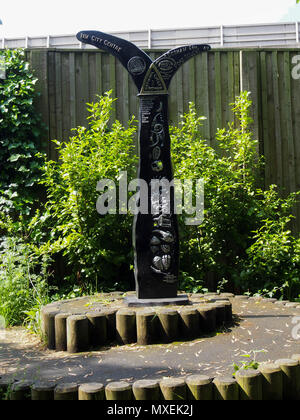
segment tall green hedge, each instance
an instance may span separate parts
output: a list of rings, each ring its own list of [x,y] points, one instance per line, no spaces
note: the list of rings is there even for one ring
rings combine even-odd
[[[0,212],[8,213],[29,214],[35,198],[35,191],[40,174],[39,170],[40,162],[36,155],[38,151],[37,145],[41,134],[41,120],[34,107],[34,100],[36,96],[35,85],[37,81],[25,60],[24,50],[6,50],[0,53],[1,62],[5,64],[6,78],[0,81],[0,192]]]

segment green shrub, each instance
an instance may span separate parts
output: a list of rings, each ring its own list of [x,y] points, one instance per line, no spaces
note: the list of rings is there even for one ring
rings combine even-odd
[[[132,253],[131,235],[132,217],[128,215],[109,214],[101,217],[96,211],[96,202],[99,194],[96,190],[97,183],[102,179],[113,179],[117,185],[121,170],[128,171],[128,179],[135,178],[137,158],[134,152],[134,136],[136,132],[136,125],[133,118],[125,129],[117,120],[110,127],[109,122],[114,101],[109,93],[99,98],[99,102],[92,104],[88,104],[89,118],[89,128],[78,127],[68,142],[55,141],[59,154],[59,162],[45,161],[42,182],[47,192],[46,209],[42,217],[38,211],[30,226],[34,240],[41,252],[61,253],[68,267],[69,273],[68,279],[70,284],[77,284],[86,289],[93,285],[93,289],[126,289],[129,285],[127,280],[131,277],[130,266],[133,258]],[[40,242],[44,242],[44,246],[40,248]],[[42,233],[46,226],[46,234]]]
[[[32,311],[35,307],[35,315],[31,320],[37,323],[39,318],[37,315],[41,306],[48,303],[48,266],[49,262],[46,257],[40,258],[31,250],[30,246],[24,243],[19,239],[8,237],[3,239],[0,245],[0,315],[5,318],[6,325],[19,325],[23,323],[28,316],[28,312]]]
[[[78,127],[68,142],[56,142],[60,162],[44,161],[42,180],[47,199],[43,209],[38,210],[27,226],[20,220],[14,222],[3,213],[0,219],[0,230],[7,232],[0,260],[0,309],[10,324],[23,321],[25,312],[29,320],[34,323],[43,295],[47,296],[49,289],[46,285],[50,268],[49,254],[54,258],[61,257],[68,273],[60,282],[60,289],[54,298],[58,300],[61,295],[74,296],[99,290],[131,290],[133,255],[131,239],[132,216],[115,214],[100,216],[96,210],[97,193],[96,186],[100,179],[112,179],[118,185],[121,170],[128,172],[128,182],[136,176],[137,157],[135,153],[135,143],[136,125],[133,119],[124,127],[117,121],[110,125],[111,111],[114,102],[109,92],[93,104],[88,104],[89,116],[88,128]],[[215,289],[291,297],[299,295],[300,255],[300,240],[292,235],[289,228],[291,211],[297,199],[297,194],[292,194],[285,199],[281,198],[275,185],[264,191],[260,187],[262,183],[263,159],[257,156],[257,141],[252,137],[249,113],[251,102],[246,92],[236,99],[234,111],[239,124],[236,128],[232,123],[225,129],[218,130],[216,137],[219,146],[213,150],[201,136],[199,128],[204,118],[198,116],[192,103],[189,111],[183,118],[181,126],[171,129],[172,155],[176,179],[205,179],[205,218],[200,226],[187,226],[184,222],[184,215],[180,217],[181,289],[194,292],[205,290],[214,278]],[[43,275],[37,270],[43,265]],[[28,272],[28,260],[31,265]]]
[[[26,60],[23,50],[6,50],[0,53],[0,58],[6,69],[6,79],[0,82],[0,200],[0,212],[12,215],[29,215],[34,201],[37,197],[36,190],[40,175],[39,169],[41,162],[36,156],[41,133],[41,122],[33,103],[36,96],[35,87],[37,80],[33,75]]]
[[[218,146],[216,150],[209,146],[198,132],[204,118],[197,116],[194,105],[183,118],[182,125],[171,129],[172,155],[176,179],[205,179],[205,219],[199,227],[184,225],[184,214],[180,219],[180,234],[182,279],[180,288],[189,291],[198,291],[207,287],[210,277],[214,277],[215,288],[224,288],[238,292],[291,293],[296,293],[299,275],[298,260],[300,246],[288,229],[291,210],[296,201],[297,194],[292,194],[286,199],[281,199],[275,185],[264,191],[259,187],[262,182],[263,159],[257,156],[257,143],[250,130],[251,120],[249,113],[251,102],[246,92],[236,99],[233,109],[239,123],[236,128],[232,123],[225,129],[219,129],[216,135]],[[68,143],[56,142],[60,158],[58,163],[45,161],[43,180],[47,193],[46,211],[42,214],[38,212],[31,224],[31,236],[38,252],[61,253],[69,268],[69,285],[78,285],[82,291],[128,289],[129,268],[133,261],[131,238],[132,216],[112,214],[101,216],[96,212],[95,204],[97,199],[96,185],[100,179],[109,178],[117,183],[120,170],[127,170],[129,180],[134,177],[137,158],[133,149],[136,127],[132,119],[125,129],[117,120],[110,128],[109,123],[113,101],[109,93],[94,104],[89,104],[89,128],[79,127]],[[269,226],[274,226],[273,241],[278,245],[268,257],[267,272],[263,267],[268,241],[266,234]],[[287,250],[284,237],[291,244]],[[290,261],[294,261],[292,271]]]
[[[253,138],[250,128],[251,120],[249,113],[251,102],[246,91],[236,99],[233,109],[239,123],[238,128],[230,123],[227,129],[219,129],[216,135],[218,145],[216,150],[209,146],[198,132],[203,118],[196,115],[195,107],[191,103],[189,112],[183,117],[182,125],[172,129],[172,153],[176,179],[205,179],[205,217],[203,222],[198,228],[184,225],[184,218],[180,218],[181,246],[181,269],[205,284],[208,277],[214,276],[215,282],[228,281],[226,288],[239,292],[255,291],[277,287],[278,292],[291,276],[298,285],[300,272],[296,262],[291,275],[291,261],[299,258],[298,247],[291,244],[286,251],[284,240],[294,242],[287,225],[292,208],[296,201],[297,194],[292,194],[286,199],[280,198],[275,186],[271,186],[268,190],[262,191],[259,187],[262,183],[261,174],[263,167],[263,159],[257,156],[257,141]],[[268,255],[268,276],[262,266],[263,256],[269,245],[266,233],[270,225],[274,227],[273,240],[277,247],[273,248],[273,255]],[[193,290],[195,282],[191,281],[187,290]],[[285,272],[290,274],[282,276]]]
[[[296,239],[288,228],[290,217],[283,217],[278,220],[266,220],[264,225],[254,233],[253,239],[256,241],[247,249],[248,258],[245,262],[240,274],[241,278],[241,282],[250,292],[262,295],[267,295],[271,297],[281,295],[291,300],[300,293],[300,282],[299,278],[300,272],[300,238]]]

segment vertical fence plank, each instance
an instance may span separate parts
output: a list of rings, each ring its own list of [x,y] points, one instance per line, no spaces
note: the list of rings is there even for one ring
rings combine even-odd
[[[278,88],[279,102],[280,106],[279,111],[280,119],[281,135],[282,143],[281,141],[282,165],[282,175],[283,175],[281,188],[282,187],[285,196],[289,193],[289,171],[287,139],[287,126],[286,122],[287,114],[287,106],[285,90],[284,69],[284,56],[282,51],[278,51],[277,57],[278,71]]]
[[[76,81],[75,60],[75,53],[71,52],[69,55],[69,75],[70,73],[69,81],[70,85],[69,87],[70,93],[70,118],[71,126],[73,129],[76,125]]]
[[[262,52],[260,57],[261,65],[261,83],[262,105],[262,116],[263,140],[264,138],[263,147],[261,151],[264,155],[266,159],[265,166],[265,187],[269,187],[272,183],[271,168],[270,138],[269,125],[268,100],[268,78],[266,56],[266,52]]]
[[[68,139],[71,133],[71,127],[72,129],[70,114],[71,114],[70,97],[70,77],[69,58],[69,54],[70,53],[66,52],[62,54],[61,78],[62,82],[61,84],[62,102],[62,139]]]
[[[266,68],[267,76],[266,74],[267,82],[267,90],[266,105],[268,113],[268,125],[269,133],[268,137],[264,138],[264,144],[268,142],[269,153],[268,162],[265,163],[269,166],[270,172],[270,184],[277,184],[277,165],[276,142],[275,135],[276,127],[275,122],[274,99],[273,101],[274,93],[274,87],[272,69],[273,66],[272,61],[272,52],[266,52]]]
[[[117,119],[121,121],[124,124],[126,124],[130,118],[129,94],[129,77],[128,72],[120,65],[122,64],[117,63],[117,68],[118,72],[116,73],[117,87],[117,92],[119,92],[117,96],[118,98],[117,104],[118,108],[117,113]]]
[[[57,135],[56,112],[56,70],[55,72],[56,64],[56,55],[54,51],[49,51],[48,69],[49,75],[49,82],[48,86],[49,90],[49,134],[48,157],[54,161],[57,157],[55,146],[52,140],[57,139]]]
[[[95,102],[96,98],[96,79],[97,79],[95,74],[96,68],[96,55],[92,53],[89,53],[88,56],[88,102],[90,103]]]
[[[295,165],[295,159],[294,140],[292,118],[291,90],[291,75],[290,56],[290,52],[284,52],[284,83],[285,105],[283,108],[285,116],[284,117],[286,125],[287,142],[288,156],[288,170],[289,188],[289,192],[296,192]]]
[[[59,53],[55,53],[55,93],[56,103],[55,107],[56,125],[56,136],[59,141],[63,140],[62,118],[62,93],[61,72],[61,54]],[[56,153],[56,157],[57,155],[57,151]]]
[[[189,65],[189,101],[187,102],[191,102],[196,103],[195,81],[195,80],[195,58],[191,58],[188,63]]]
[[[190,83],[189,76],[189,62],[186,62],[182,67],[182,73],[183,77],[182,82],[182,101],[183,113],[186,113],[188,110],[188,104],[190,99],[190,95],[189,87]]]
[[[259,140],[260,136],[260,121],[259,117],[260,113],[260,103],[259,80],[259,57],[257,51],[241,51],[241,64],[240,62],[241,70],[241,82],[240,80],[241,91],[247,91],[251,93],[252,106],[251,109],[251,116],[253,120],[252,128],[255,138]],[[258,146],[258,153],[259,151],[259,144]]]
[[[300,143],[298,139],[300,138],[300,79],[294,79],[291,76],[291,86],[292,108],[292,114],[293,130],[295,153],[295,158],[296,162],[295,169],[296,191],[300,190]],[[298,203],[296,212],[297,232],[300,232],[300,206]],[[290,57],[291,63],[293,56],[299,55],[299,52],[292,52]]]
[[[227,56],[228,64],[228,71],[227,75],[228,81],[228,103],[226,108],[227,110],[227,120],[230,122],[234,122],[234,114],[232,110],[232,106],[230,104],[234,103],[235,99],[235,84],[234,63],[234,53],[229,51],[226,55]]]
[[[40,96],[36,98],[36,106],[40,113],[41,113],[43,122],[47,128],[47,132],[42,140],[40,145],[41,149],[48,152],[49,128],[49,101],[48,78],[48,50],[32,50],[29,55],[34,74],[38,79],[36,88],[40,92]]]
[[[227,125],[230,120],[229,112],[231,107],[230,106],[230,99],[228,79],[229,64],[228,59],[228,53],[221,52],[220,55],[220,68],[221,90],[221,127],[227,127]]]
[[[176,78],[177,94],[178,114],[177,121],[181,120],[180,119],[180,116],[184,114],[184,108],[183,89],[183,69],[182,67],[177,71]]]
[[[283,52],[284,64],[284,69],[283,73],[284,85],[285,105],[284,107],[286,129],[287,165],[288,165],[287,176],[288,192],[290,193],[296,191],[296,173],[295,148],[293,128],[292,115],[292,107],[291,84],[291,75],[292,71],[290,63],[290,55],[289,51]],[[292,221],[292,228],[294,232],[297,231],[297,219]],[[295,206],[293,210],[294,215],[297,215],[297,211],[299,206]]]
[[[87,115],[86,104],[88,101],[88,53],[82,51],[77,54],[75,59],[76,73],[76,109],[77,125],[86,126],[86,117]]]
[[[222,118],[222,91],[221,70],[221,59],[220,52],[216,52],[215,55],[215,104],[216,120],[217,128],[221,129],[223,127]]]
[[[275,50],[272,54],[272,75],[274,98],[273,96],[274,106],[275,128],[276,159],[277,173],[277,185],[282,186],[283,181],[282,154],[282,146],[281,125],[280,110],[279,89],[279,85],[278,81],[279,77],[278,68],[278,54]]]
[[[137,120],[139,116],[138,111],[139,98],[137,97],[138,91],[137,93],[137,89],[131,77],[128,77],[129,98],[129,113],[130,117],[134,115]]]
[[[96,58],[96,69],[95,73],[96,83],[96,95],[101,95],[103,94],[102,81],[102,53],[97,51]]]
[[[195,58],[195,94],[196,100],[195,98],[196,108],[197,114],[208,118],[204,121],[200,131],[203,138],[208,139],[209,137],[209,102],[207,86],[207,76],[208,78],[207,69],[207,53],[203,53]]]
[[[86,125],[87,108],[86,105],[89,101],[89,53],[85,51],[82,55],[82,89],[83,87],[82,94],[82,104],[84,111],[83,125]]]
[[[122,88],[123,86],[123,120],[124,124],[126,122],[131,118],[130,114],[129,101],[129,76],[127,72],[127,71],[124,70],[123,73]]]
[[[109,74],[109,78],[110,84],[112,91],[112,97],[116,98],[117,87],[116,78],[116,59],[114,56],[110,55],[109,56],[109,70],[110,68]],[[112,121],[115,121],[116,117],[116,104],[113,105],[113,106],[111,118],[112,118]]]
[[[240,87],[241,83],[240,78],[240,53],[237,51],[235,51],[234,54],[234,82],[235,80],[234,87],[234,97],[236,98],[240,93]],[[236,125],[237,123],[237,119],[236,115],[234,121]]]
[[[170,125],[177,125],[178,120],[178,116],[177,109],[178,111],[177,94],[177,88],[176,83],[177,79],[175,76],[171,82],[169,89],[169,117]]]
[[[209,77],[208,66],[208,53],[206,52],[201,55],[201,64],[198,71],[199,73],[199,83],[196,84],[200,86],[198,104],[199,102],[199,108],[201,112],[206,118],[205,122],[203,124],[203,134],[206,139],[210,139],[210,123],[209,100],[209,92],[208,81]]]

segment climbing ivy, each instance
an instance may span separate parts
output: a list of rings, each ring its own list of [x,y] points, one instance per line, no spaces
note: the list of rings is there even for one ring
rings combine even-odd
[[[34,100],[36,96],[35,85],[37,81],[25,59],[25,54],[23,50],[6,50],[0,54],[0,60],[5,68],[5,79],[0,79],[0,195],[0,213],[8,215],[20,214],[28,215],[36,197],[36,188],[40,175],[40,160],[36,156],[38,150],[37,146],[41,135],[41,120],[34,107]]]

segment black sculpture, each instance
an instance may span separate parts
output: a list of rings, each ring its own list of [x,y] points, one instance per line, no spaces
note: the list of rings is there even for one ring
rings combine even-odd
[[[140,150],[139,179],[145,180],[149,187],[152,180],[173,180],[170,152],[170,142],[168,118],[168,89],[172,78],[180,66],[192,57],[204,51],[210,50],[210,45],[193,45],[177,48],[169,51],[154,61],[143,51],[128,41],[97,31],[82,31],[77,34],[78,41],[92,45],[113,54],[129,72],[139,92],[140,103],[139,118],[139,146]],[[174,212],[174,188],[170,189],[170,205],[167,211],[164,207],[163,194],[159,194],[158,204],[155,214],[137,214],[134,219],[133,238],[135,253],[135,273],[137,298],[127,298],[128,306],[173,304],[178,303],[184,304],[188,302],[187,296],[177,296],[179,259],[179,244],[177,218]],[[148,197],[148,208],[151,209],[151,193]]]

